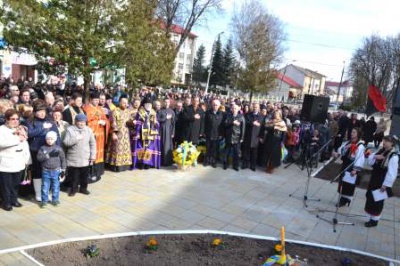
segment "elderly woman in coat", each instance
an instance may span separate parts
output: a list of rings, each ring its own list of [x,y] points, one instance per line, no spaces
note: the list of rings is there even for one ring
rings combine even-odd
[[[17,196],[18,192],[18,187],[23,175],[25,167],[29,164],[31,159],[28,144],[26,140],[27,136],[26,131],[19,126],[19,116],[17,111],[13,109],[10,109],[5,112],[5,124],[0,127],[0,184],[3,202],[3,209],[10,212],[15,207],[20,207],[23,205],[18,202]]]

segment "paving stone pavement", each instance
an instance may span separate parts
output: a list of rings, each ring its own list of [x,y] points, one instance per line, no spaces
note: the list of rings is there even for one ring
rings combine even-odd
[[[324,180],[312,178],[307,196],[311,198],[319,198],[321,201],[307,201],[308,208],[303,205],[307,175],[306,171],[301,171],[295,164],[286,169],[280,168],[270,175],[259,169],[255,172],[244,170],[238,172],[228,169],[197,166],[188,171],[181,171],[169,169],[143,171],[139,170],[118,173],[106,172],[101,181],[89,186],[90,196],[79,194],[72,198],[68,197],[66,193],[61,193],[61,204],[57,207],[49,206],[42,210],[34,201],[21,200],[23,207],[7,212],[1,210],[0,229],[0,251],[6,249],[48,241],[68,238],[134,231],[153,230],[173,230],[208,229],[279,237],[281,225],[285,227],[287,238],[355,249],[394,259],[400,260],[400,198],[392,198],[386,201],[382,220],[376,228],[366,229],[363,224],[367,220],[363,211],[365,200],[365,190],[357,188],[355,197],[350,207],[341,208],[337,218],[339,222],[353,222],[355,226],[347,225],[336,225],[337,232],[333,232],[334,205],[337,199],[336,185]],[[0,265],[28,265],[32,264],[20,253],[16,253],[0,255]]]

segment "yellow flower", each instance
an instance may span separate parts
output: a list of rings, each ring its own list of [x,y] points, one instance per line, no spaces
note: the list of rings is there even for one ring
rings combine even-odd
[[[222,244],[222,240],[218,238],[214,239],[214,240],[212,244],[214,246],[220,246],[218,245]]]
[[[147,243],[148,248],[149,247],[153,247],[158,245],[158,243],[156,239],[155,238],[151,238]]]
[[[280,252],[282,251],[283,247],[281,244],[276,244],[274,247],[275,251]]]

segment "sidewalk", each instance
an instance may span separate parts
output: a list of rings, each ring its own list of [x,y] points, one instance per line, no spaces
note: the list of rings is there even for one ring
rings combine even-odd
[[[61,193],[61,205],[57,207],[49,206],[41,210],[35,202],[20,200],[24,207],[9,212],[1,211],[0,228],[0,250],[31,244],[60,239],[133,231],[152,230],[168,230],[209,229],[278,237],[281,226],[285,226],[287,239],[300,240],[355,249],[395,259],[400,260],[400,198],[392,198],[386,201],[382,220],[376,228],[366,229],[363,224],[368,218],[354,215],[364,215],[365,191],[357,188],[354,200],[350,206],[341,208],[340,212],[352,217],[338,216],[339,221],[354,222],[355,226],[337,225],[337,233],[333,232],[332,221],[335,209],[334,205],[337,199],[336,184],[315,178],[311,180],[308,198],[321,198],[320,202],[308,201],[308,208],[303,207],[303,199],[307,177],[306,171],[301,171],[295,164],[287,169],[279,168],[272,175],[264,173],[258,168],[256,173],[245,169],[239,172],[217,168],[198,166],[188,171],[163,170],[131,171],[120,173],[107,172],[101,181],[89,186],[92,195],[87,196],[79,194],[72,198],[68,197],[66,193]],[[4,265],[32,265],[21,253],[0,254],[0,262]],[[328,222],[316,217],[316,213],[308,211],[318,209],[327,211],[317,213]]]

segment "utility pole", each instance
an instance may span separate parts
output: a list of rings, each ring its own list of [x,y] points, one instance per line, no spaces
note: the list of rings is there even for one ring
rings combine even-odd
[[[341,86],[343,79],[344,72],[345,68],[345,61],[343,61],[343,68],[340,81],[338,87],[337,97],[337,101],[336,102],[338,106],[339,104],[339,98]]]

